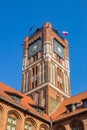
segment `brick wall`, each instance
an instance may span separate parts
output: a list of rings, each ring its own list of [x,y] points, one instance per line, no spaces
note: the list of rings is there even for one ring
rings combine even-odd
[[[1,110],[0,115],[0,130],[3,129],[1,130],[6,130],[7,123],[8,115],[10,115],[10,114],[15,116],[17,119],[17,126],[16,130],[24,130],[24,125],[26,120],[30,122],[34,127],[33,126],[33,130],[41,130],[43,128],[43,130],[44,130],[45,127],[46,129],[47,130],[48,130],[49,125],[45,122],[39,118],[35,116],[31,115],[33,114],[28,114],[15,107],[11,106],[8,104],[4,102],[1,102],[0,100],[0,112]]]

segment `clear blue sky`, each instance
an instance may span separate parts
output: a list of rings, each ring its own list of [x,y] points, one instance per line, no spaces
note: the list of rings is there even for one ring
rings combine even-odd
[[[47,21],[52,23],[53,27],[58,29],[58,30],[61,35],[63,30],[64,30],[69,32],[68,36],[65,38],[67,38],[69,42],[70,48],[69,53],[70,51],[70,66],[71,72],[70,70],[71,79],[71,83],[72,95],[82,92],[86,90],[87,90],[87,0],[42,0],[44,1],[38,0],[4,0],[0,2],[0,81],[1,81],[14,88],[18,90],[21,90],[21,86],[22,58],[23,47],[19,44],[23,43],[24,39],[25,36],[29,35],[29,28],[32,26],[36,27],[40,27]]]

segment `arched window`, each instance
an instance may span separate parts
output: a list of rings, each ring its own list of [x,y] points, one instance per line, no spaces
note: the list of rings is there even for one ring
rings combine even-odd
[[[9,115],[11,116],[8,116],[7,122],[7,126],[6,130],[16,130],[16,125],[17,121],[16,117],[12,116],[14,115]]]
[[[70,125],[71,129],[74,130],[84,130],[83,122],[80,120],[76,119],[72,121]]]
[[[21,121],[20,120],[21,118],[19,113],[13,110],[12,110],[8,112],[7,123],[6,130],[20,130],[21,128],[21,124],[20,123]]]
[[[36,122],[31,118],[27,118],[25,121],[24,130],[36,130],[37,128]]]

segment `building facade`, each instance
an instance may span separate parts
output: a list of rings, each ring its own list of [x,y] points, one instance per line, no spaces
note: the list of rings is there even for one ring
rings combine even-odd
[[[35,102],[28,96],[17,91],[1,82],[0,83],[0,130],[87,130],[87,91],[83,93],[77,95],[67,99],[61,103],[59,107],[56,109],[54,113],[52,113],[49,117],[46,113],[45,115],[44,109],[43,109],[35,104]]]
[[[54,29],[50,23],[45,23],[42,28],[37,28],[33,34],[32,35],[25,38],[24,43],[23,63],[22,70],[22,92],[19,92],[15,90],[7,85],[1,82],[0,83],[0,130],[87,130],[87,91],[84,92],[76,95],[75,96],[71,96],[70,82],[70,71],[69,62],[68,45],[68,41],[62,37],[60,35],[57,30]]]
[[[27,96],[26,96],[23,94],[15,90],[1,82],[0,83],[0,130],[43,130],[47,129],[48,130],[50,124],[50,120],[48,116],[43,113],[42,113],[41,109],[37,107],[33,101]]]

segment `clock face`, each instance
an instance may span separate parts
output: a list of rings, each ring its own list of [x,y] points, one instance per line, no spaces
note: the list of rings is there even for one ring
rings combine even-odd
[[[54,39],[54,52],[58,55],[63,59],[64,59],[64,48],[58,41]]]
[[[42,43],[41,39],[39,39],[37,40],[32,43],[31,44],[29,47],[29,58],[37,53],[42,50]]]

